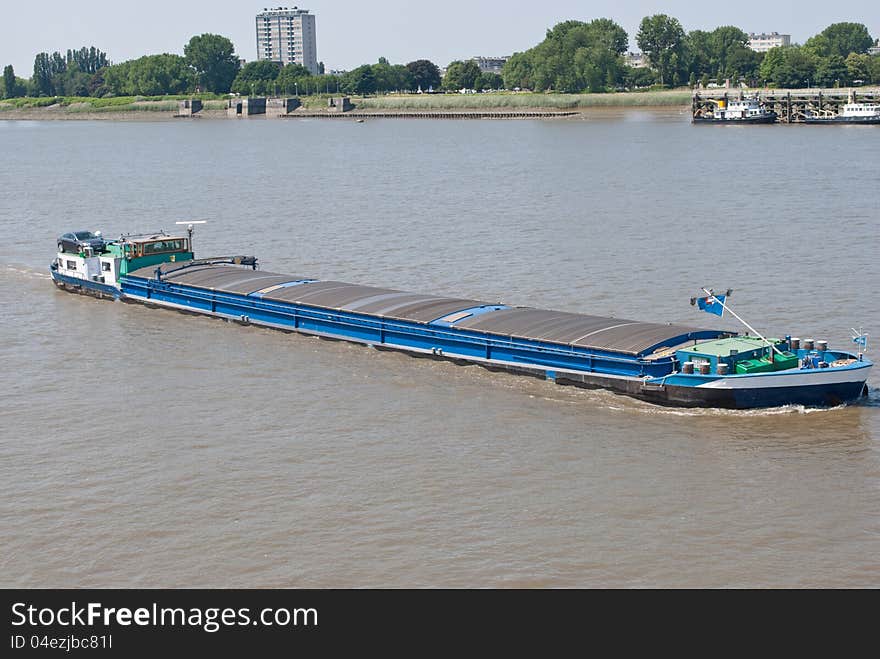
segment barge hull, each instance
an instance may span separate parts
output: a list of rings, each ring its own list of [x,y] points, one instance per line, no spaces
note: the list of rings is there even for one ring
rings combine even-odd
[[[811,125],[880,125],[880,117],[835,117],[827,119],[815,118],[808,118],[804,119],[803,123]]]
[[[694,117],[691,123],[698,124],[726,124],[730,125],[745,124],[775,124],[778,118],[775,114],[770,116],[752,117],[732,119],[717,119],[710,117]]]
[[[446,315],[432,322],[418,322],[350,312],[345,308],[312,307],[292,300],[332,292],[350,296],[353,285],[262,273],[232,268],[224,274],[235,276],[223,289],[184,284],[158,274],[153,278],[142,272],[122,279],[122,290],[102,283],[65,276],[53,270],[54,284],[69,291],[211,316],[243,324],[249,324],[408,353],[413,356],[444,360],[553,381],[559,385],[608,390],[656,404],[680,407],[753,408],[797,404],[812,406],[838,405],[864,395],[869,362],[833,372],[799,371],[750,378],[676,375],[673,357],[653,354],[651,345],[642,355],[576,344],[561,345],[540,339],[574,322],[567,314],[495,305],[467,308],[472,314],[444,311]],[[663,335],[656,325],[586,316],[576,317],[593,326],[599,321],[610,321],[594,332],[613,331],[620,345],[630,345],[634,337],[649,344]],[[485,327],[523,317],[540,319],[541,335],[506,336],[485,332]],[[344,303],[356,310],[373,303],[391,304],[418,295],[375,289],[356,291],[360,298]],[[666,343],[707,337],[720,332],[668,326]],[[465,307],[475,301],[428,297],[429,308]],[[301,292],[274,299],[264,293],[298,286]],[[191,279],[203,280],[213,273],[191,269]],[[471,318],[456,328],[453,324],[465,318]]]
[[[102,299],[106,298],[111,299],[118,299],[121,295],[120,289],[114,286],[94,281],[63,275],[54,270],[50,272],[54,283],[59,288],[69,292],[92,296]]]

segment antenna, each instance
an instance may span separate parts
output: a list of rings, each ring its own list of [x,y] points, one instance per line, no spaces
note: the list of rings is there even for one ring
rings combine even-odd
[[[715,296],[714,291],[710,288],[703,287],[702,289],[709,297],[713,301],[718,303],[741,323],[755,334],[771,348],[770,358],[772,362],[772,353],[775,352],[781,356],[783,355],[773,344],[736,313],[723,301]],[[726,295],[728,296],[732,293],[732,289],[728,289]]]
[[[194,230],[194,225],[199,224],[205,224],[208,222],[205,220],[194,220],[190,221],[179,221],[174,224],[181,225],[187,225],[187,230],[190,246],[190,252],[193,253],[194,258],[194,251],[192,238]]]

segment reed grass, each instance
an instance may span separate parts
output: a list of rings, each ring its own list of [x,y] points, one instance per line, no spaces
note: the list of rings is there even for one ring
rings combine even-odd
[[[522,109],[530,108],[573,109],[593,107],[647,107],[688,105],[691,99],[691,91],[659,91],[583,94],[503,93],[475,94],[435,94],[413,95],[391,95],[352,99],[358,109],[408,110],[430,110],[485,109],[497,108]]]

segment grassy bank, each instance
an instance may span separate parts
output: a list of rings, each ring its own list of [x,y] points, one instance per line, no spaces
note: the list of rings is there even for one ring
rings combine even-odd
[[[669,91],[630,92],[594,94],[507,93],[477,94],[446,94],[392,95],[351,99],[359,109],[410,110],[507,109],[532,109],[547,108],[564,110],[597,107],[648,107],[689,105],[691,98],[691,91]]]
[[[195,98],[191,95],[180,95],[176,96],[139,96],[104,98],[80,97],[52,97],[8,99],[0,102],[0,111],[54,110],[70,114],[128,112],[172,112],[177,109],[179,100]],[[202,99],[206,109],[222,109],[226,107],[226,102],[223,97],[211,94],[194,96]]]
[[[574,110],[595,107],[646,107],[687,105],[690,101],[690,91],[675,90],[600,94],[494,93],[490,94],[414,94],[404,95],[394,94],[366,97],[353,97],[352,101],[358,109],[394,111],[463,110],[511,110],[544,109]],[[0,101],[0,111],[38,112],[51,111],[60,114],[80,114],[143,112],[175,112],[179,100],[190,99],[192,95],[173,96],[144,96],[101,98],[78,97],[22,98]],[[302,97],[303,108],[310,110],[321,110],[327,108],[327,95]],[[223,110],[226,106],[225,96],[199,95],[206,110]]]

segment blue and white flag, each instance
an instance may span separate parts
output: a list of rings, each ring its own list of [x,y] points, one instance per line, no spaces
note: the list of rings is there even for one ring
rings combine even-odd
[[[724,302],[726,298],[726,295],[711,295],[703,297],[695,298],[696,304],[700,310],[720,316],[723,316],[724,308]]]
[[[854,335],[852,339],[853,343],[861,346],[862,350],[866,350],[868,335],[865,333],[859,333]]]

